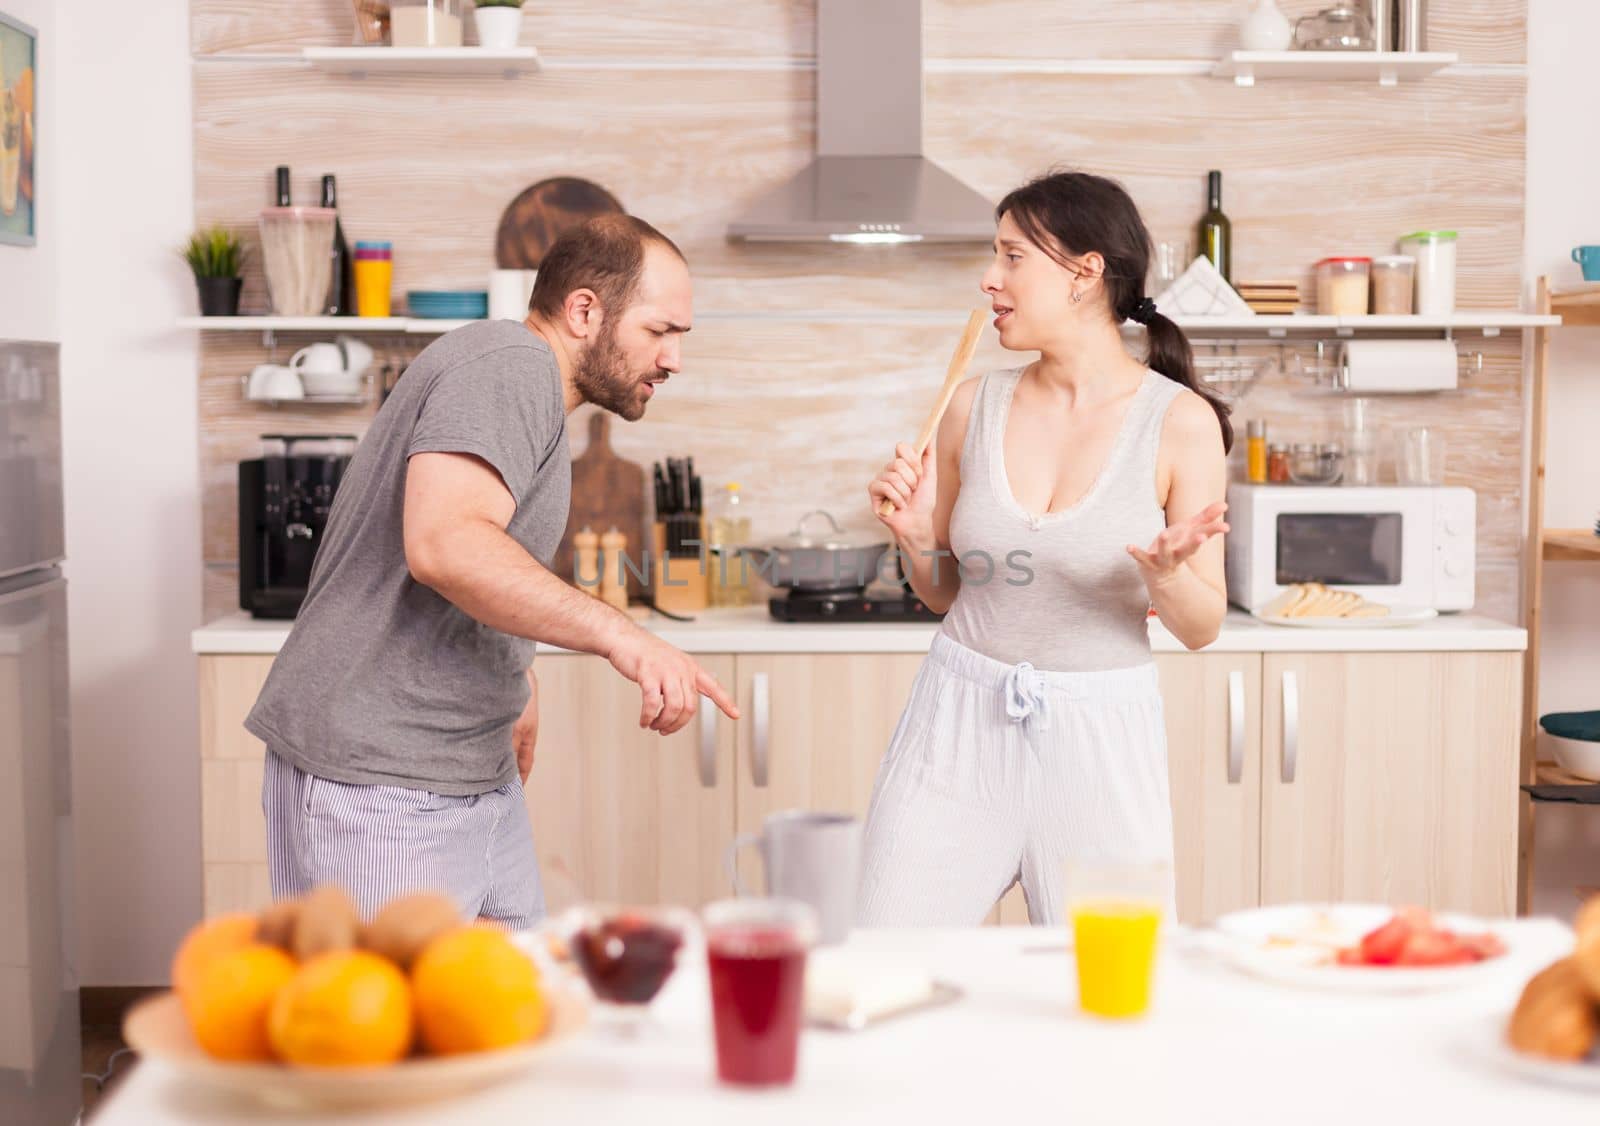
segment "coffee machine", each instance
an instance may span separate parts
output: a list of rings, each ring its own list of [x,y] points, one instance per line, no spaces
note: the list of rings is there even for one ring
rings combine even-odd
[[[262,457],[238,463],[240,607],[258,618],[289,619],[296,615],[306,595],[315,556],[320,544],[337,489],[354,451],[357,438],[349,435],[262,435]]]

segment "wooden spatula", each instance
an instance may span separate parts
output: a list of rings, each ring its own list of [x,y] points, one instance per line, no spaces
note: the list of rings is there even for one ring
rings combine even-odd
[[[914,447],[918,463],[932,440],[957,387],[963,379],[976,348],[987,314],[984,309],[973,309],[951,360],[939,397],[925,422]],[[893,503],[886,499],[878,507],[878,515],[886,517],[894,512]]]

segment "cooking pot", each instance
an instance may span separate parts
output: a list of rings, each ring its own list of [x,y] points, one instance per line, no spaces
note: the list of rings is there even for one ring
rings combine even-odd
[[[845,532],[830,513],[816,509],[802,517],[791,535],[773,544],[740,547],[740,554],[750,559],[763,579],[772,586],[805,591],[839,591],[860,589],[876,578],[880,561],[892,545],[871,532]],[[826,522],[826,530],[817,532],[817,516]]]

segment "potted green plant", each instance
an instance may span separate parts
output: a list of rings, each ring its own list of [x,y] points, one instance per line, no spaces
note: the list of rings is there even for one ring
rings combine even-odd
[[[479,45],[484,48],[499,49],[509,49],[517,47],[520,35],[522,0],[476,0],[474,17]]]
[[[197,287],[201,314],[205,316],[232,316],[237,314],[242,283],[242,268],[245,255],[239,237],[225,228],[218,226],[193,235],[181,253],[193,272]]]

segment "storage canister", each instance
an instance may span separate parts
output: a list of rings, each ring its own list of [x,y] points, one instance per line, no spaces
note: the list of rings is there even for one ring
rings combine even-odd
[[[1371,268],[1372,312],[1379,315],[1407,315],[1412,314],[1415,260],[1406,254],[1375,257]]]
[[[1426,316],[1444,316],[1455,312],[1456,253],[1457,231],[1417,231],[1399,239],[1401,252],[1415,259],[1415,312]]]
[[[1357,316],[1367,313],[1369,274],[1372,259],[1365,257],[1331,257],[1320,260],[1315,266],[1317,291],[1317,312],[1324,315]]]

